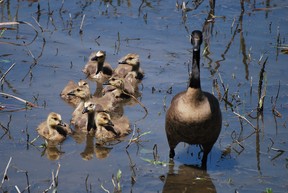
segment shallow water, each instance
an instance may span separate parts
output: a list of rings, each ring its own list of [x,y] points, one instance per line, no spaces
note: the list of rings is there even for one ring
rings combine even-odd
[[[285,0],[271,1],[245,1],[242,12],[240,3],[230,0],[217,1],[213,13],[207,0],[196,7],[189,0],[187,7],[196,9],[185,13],[175,6],[176,1],[145,1],[141,2],[123,1],[69,1],[44,1],[34,3],[30,1],[5,1],[0,4],[1,14],[1,22],[14,21],[23,21],[31,23],[35,29],[25,24],[7,26],[0,39],[0,78],[14,62],[16,64],[5,78],[1,92],[9,93],[37,104],[38,108],[18,110],[24,105],[13,99],[0,98],[0,103],[7,107],[0,112],[0,153],[1,157],[0,168],[1,179],[10,157],[12,158],[7,175],[9,179],[2,184],[1,191],[16,192],[15,185],[22,191],[31,192],[42,192],[49,187],[52,181],[51,172],[56,173],[59,163],[58,192],[104,192],[102,186],[113,193],[112,175],[116,176],[118,170],[123,171],[120,183],[123,192],[169,192],[195,189],[199,192],[265,192],[268,187],[275,192],[288,192],[287,169],[288,171],[287,142],[288,96],[287,56],[281,52],[283,45],[287,47],[288,29],[288,4]],[[38,137],[35,129],[47,116],[50,111],[60,112],[64,121],[69,122],[73,108],[60,99],[59,94],[69,80],[77,81],[86,78],[81,71],[92,50],[106,50],[108,61],[115,67],[119,58],[130,52],[138,53],[141,58],[141,65],[145,72],[141,101],[147,107],[149,114],[145,119],[141,119],[146,112],[138,105],[125,107],[125,115],[130,119],[132,128],[138,128],[141,133],[152,132],[143,136],[139,144],[133,144],[125,151],[131,135],[124,141],[106,150],[87,147],[85,141],[79,144],[69,137],[59,149],[57,160],[50,160],[40,146],[44,141],[40,138],[32,145],[26,142]],[[168,146],[164,129],[165,111],[174,95],[187,88],[188,71],[191,60],[191,46],[188,35],[195,29],[205,29],[205,41],[202,47],[203,54],[201,58],[201,82],[203,90],[214,92],[217,97],[219,92],[213,86],[213,81],[217,80],[222,97],[227,89],[227,100],[220,101],[223,118],[223,127],[219,138],[209,156],[207,172],[199,171],[198,147],[181,144],[177,146],[174,166],[168,166]],[[257,114],[259,74],[266,57],[265,75],[262,92],[265,96],[263,114],[255,118]],[[280,88],[275,108],[283,117],[274,116],[272,110],[280,82]],[[245,120],[241,119],[233,113],[230,104],[235,112],[246,117],[256,130]],[[83,159],[81,155],[88,152],[94,157],[88,161]],[[205,22],[211,12],[215,17],[209,23]],[[84,15],[83,34],[78,32]],[[148,163],[155,159],[165,164]],[[108,157],[99,159],[99,152],[103,153]],[[168,92],[172,86],[172,95]],[[90,143],[96,143],[90,138]],[[96,86],[91,83],[92,89]]]

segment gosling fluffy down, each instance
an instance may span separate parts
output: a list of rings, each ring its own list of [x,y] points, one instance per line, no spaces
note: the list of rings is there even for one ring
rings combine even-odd
[[[50,112],[48,116],[46,121],[42,122],[36,129],[39,135],[43,137],[49,145],[56,145],[62,142],[66,139],[67,135],[72,134],[72,131],[67,124],[63,122],[60,114],[54,112]]]

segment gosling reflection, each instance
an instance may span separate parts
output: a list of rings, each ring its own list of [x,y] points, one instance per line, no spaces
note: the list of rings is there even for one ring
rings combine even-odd
[[[94,154],[94,136],[89,134],[87,134],[86,137],[86,145],[83,152],[80,153],[80,154],[82,158],[82,159],[87,161],[92,159]]]
[[[165,179],[165,183],[162,192],[165,193],[185,192],[206,193],[216,193],[216,189],[209,175],[206,171],[207,170],[203,170],[196,166],[186,165],[180,165],[177,173],[174,169],[174,163],[172,163],[169,167],[169,171]]]
[[[47,144],[47,145],[43,152],[42,151],[42,155],[45,155],[46,154],[47,159],[52,160],[52,161],[59,160],[59,159],[64,152],[63,152],[60,150],[59,150],[57,146]]]
[[[89,134],[89,132],[86,136],[86,144],[84,150],[80,154],[82,158],[82,159],[87,161],[93,159],[95,153],[96,158],[99,159],[104,159],[108,157],[110,152],[112,149],[112,147],[108,147],[99,145],[94,143],[95,137],[93,134]]]
[[[98,145],[96,144],[94,151],[96,156],[96,158],[101,159],[106,159],[109,155],[110,151],[114,148],[110,147],[109,147]]]

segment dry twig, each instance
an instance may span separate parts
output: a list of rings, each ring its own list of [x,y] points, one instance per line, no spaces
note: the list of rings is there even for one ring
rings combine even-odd
[[[13,95],[1,92],[0,91],[0,95],[4,95],[2,96],[13,98],[17,100],[26,104],[27,106],[32,107],[37,107],[37,105],[30,102],[21,98],[17,97]]]
[[[234,111],[233,112],[234,114],[240,118],[246,121],[250,126],[254,128],[254,130],[257,130],[257,128],[245,117],[239,114]]]
[[[13,63],[9,68],[3,75],[0,80],[0,83],[3,84],[2,81],[3,81],[5,77],[15,65],[17,63]]]
[[[9,167],[12,160],[12,158],[11,156],[4,171],[3,177],[1,183],[0,188],[1,188],[4,182],[4,181],[8,179],[7,172]]]

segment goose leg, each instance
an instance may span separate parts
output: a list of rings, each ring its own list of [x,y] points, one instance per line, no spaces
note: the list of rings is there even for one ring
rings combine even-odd
[[[210,145],[212,144],[204,144],[206,145],[202,145],[204,153],[202,158],[201,165],[202,169],[205,169],[206,171],[207,165],[207,161],[208,155],[212,149],[212,148],[214,144]]]

